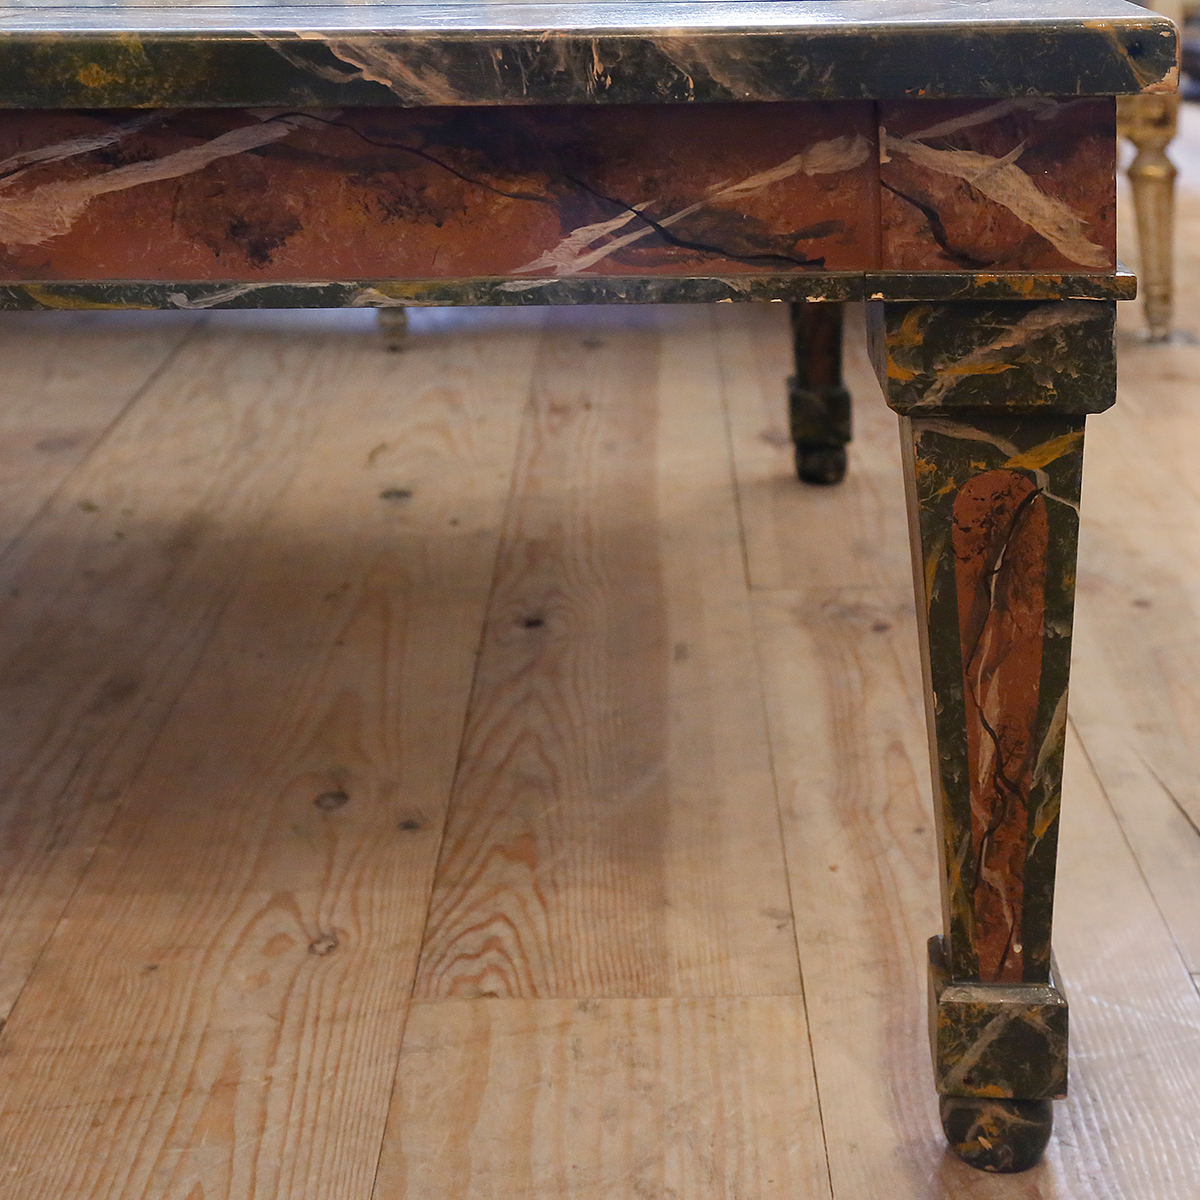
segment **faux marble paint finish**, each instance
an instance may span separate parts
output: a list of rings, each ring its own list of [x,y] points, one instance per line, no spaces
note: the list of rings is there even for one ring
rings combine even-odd
[[[0,280],[241,280],[249,282],[498,277],[526,280],[580,276],[763,275],[865,269],[877,258],[873,106],[866,104],[722,105],[675,107],[268,111],[0,112]]]
[[[1115,107],[1112,99],[1015,99],[990,103],[974,101],[922,101],[881,103],[882,265],[886,268],[921,270],[1109,270],[1115,266]]]
[[[1050,933],[1072,623],[1084,418],[1113,403],[1115,379],[1111,302],[1065,301],[1044,303],[871,304],[868,324],[874,365],[889,404],[901,413],[924,653],[931,688],[928,698],[950,964],[954,979],[997,984],[1046,982],[1050,968]]]
[[[1053,962],[1046,983],[1007,985],[956,982],[952,979],[940,936],[928,943],[931,1048],[937,1089],[944,1096],[1010,1098],[1031,1100],[1062,1098],[1067,1094],[1069,1009]]]
[[[862,299],[862,276],[849,273],[816,272],[790,275],[672,276],[594,276],[428,280],[392,280],[316,282],[93,282],[0,284],[0,311],[12,310],[165,309],[375,308],[439,306],[513,306],[607,304],[849,301]]]
[[[1126,272],[1104,275],[979,275],[938,272],[883,275],[872,273],[809,271],[784,275],[614,276],[586,275],[526,278],[467,278],[451,280],[351,280],[316,282],[209,281],[205,282],[33,282],[0,284],[0,311],[81,309],[312,308],[469,305],[510,306],[613,303],[820,302],[895,299],[927,300],[960,296],[981,299],[1131,299],[1136,293],[1134,276]]]
[[[1176,71],[1176,30],[1167,18],[1115,0],[974,0],[970,4],[912,0],[793,0],[785,5],[744,0],[519,3],[201,4],[83,0],[85,2],[0,6],[0,107],[291,106],[668,103],[858,99],[939,96],[1109,95],[1172,88]]]
[[[1114,404],[1116,396],[1116,367],[1114,349],[1115,303],[1084,300],[1031,303],[1011,302],[951,304],[872,304],[869,309],[868,332],[873,363],[890,405],[901,413],[946,409],[1007,407],[1016,410],[1044,410],[1062,413],[1099,413]]]
[[[972,477],[956,491],[952,515],[952,536],[967,738],[977,955],[981,979],[1000,983],[1023,980],[1023,881],[1028,835],[1028,801],[1035,766],[1029,741],[1035,727],[1041,677],[1046,565],[1049,527],[1045,498],[1028,474],[1012,470],[992,470]]]
[[[919,581],[931,686],[930,717],[936,750],[934,766],[953,978],[990,983],[1045,982],[1049,969],[1051,915],[1065,734],[1084,416],[956,412],[907,416],[902,422],[920,563]]]

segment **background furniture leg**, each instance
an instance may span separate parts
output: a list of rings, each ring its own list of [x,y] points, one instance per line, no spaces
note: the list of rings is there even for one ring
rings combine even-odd
[[[1040,304],[871,304],[870,334],[876,371],[901,424],[941,865],[944,933],[930,941],[930,1007],[933,1060],[944,1128],[953,1149],[970,1164],[994,1172],[1021,1171],[1038,1162],[1051,1131],[1052,1100],[1066,1094],[1068,1012],[1051,956],[1051,923],[1064,746],[1085,414],[1107,408],[1115,398],[1114,304],[1059,300]]]
[[[846,445],[851,439],[851,398],[844,385],[842,373],[843,308],[841,302],[792,303],[791,318],[796,374],[788,379],[790,432],[795,448],[795,463],[798,476],[802,481],[815,484],[836,484],[844,478],[847,462]]]
[[[1118,132],[1134,144],[1138,153],[1128,170],[1137,221],[1140,256],[1140,280],[1148,342],[1167,342],[1172,332],[1173,304],[1174,183],[1177,172],[1165,150],[1176,134],[1179,98],[1177,93],[1130,96],[1118,98]]]
[[[376,308],[377,325],[383,337],[386,348],[390,351],[397,352],[403,349],[407,343],[409,326],[407,310],[401,306]]]

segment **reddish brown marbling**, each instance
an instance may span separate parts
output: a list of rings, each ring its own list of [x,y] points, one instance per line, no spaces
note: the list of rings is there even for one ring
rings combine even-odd
[[[2,112],[0,121],[0,280],[217,280],[440,279],[501,276],[770,274],[871,268],[877,263],[876,127],[871,103],[813,103],[650,106],[319,110],[306,113],[197,110],[157,115],[128,112]],[[59,146],[48,162],[30,156]]]
[[[936,270],[1109,270],[1115,265],[1115,120],[1113,100],[1101,99],[973,101],[912,101],[880,103],[883,269]]]
[[[1028,804],[1037,746],[1031,745],[1041,681],[1046,568],[1049,528],[1044,497],[1024,472],[995,469],[974,477],[959,489],[953,508],[953,543],[963,669],[972,834],[975,868],[974,908],[980,979],[985,982],[1022,982],[1023,976],[1021,929],[1028,829]]]

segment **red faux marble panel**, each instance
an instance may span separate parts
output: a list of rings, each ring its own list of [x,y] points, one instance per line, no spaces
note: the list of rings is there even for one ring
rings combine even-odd
[[[975,937],[980,979],[986,982],[1020,982],[1023,978],[1022,923],[1030,792],[1037,750],[1031,743],[1040,694],[1046,569],[1049,529],[1045,501],[1039,488],[1022,471],[994,470],[979,474],[961,487],[953,505],[953,541],[963,671],[973,855],[975,859]]]
[[[1110,270],[1115,266],[1115,103],[1109,99],[1014,99],[998,101],[907,101],[880,104],[883,269],[1002,271]]]
[[[0,112],[0,280],[303,280],[510,277],[514,280],[573,275],[742,275],[873,268],[878,262],[877,147],[873,105],[867,102],[815,103],[280,111]]]

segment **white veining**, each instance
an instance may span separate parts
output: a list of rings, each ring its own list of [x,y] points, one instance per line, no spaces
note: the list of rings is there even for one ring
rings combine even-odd
[[[318,123],[301,113],[262,119],[258,124],[239,127],[210,140],[155,159],[137,162],[80,178],[56,180],[20,192],[13,187],[26,171],[0,181],[0,246],[37,246],[68,232],[98,196],[196,172],[213,162],[287,137],[298,128],[317,127]]]
[[[1087,222],[1062,201],[1041,191],[1015,161],[1025,149],[1024,142],[1002,158],[970,150],[934,148],[912,138],[887,135],[886,144],[889,155],[905,157],[924,169],[964,179],[983,194],[1010,211],[1072,261],[1084,266],[1100,269],[1111,266],[1109,252],[1090,240]]]
[[[451,105],[461,101],[460,91],[450,83],[444,68],[435,66],[422,70],[419,65],[419,56],[410,49],[406,51],[389,45],[383,39],[331,39],[327,35],[299,32],[300,39],[319,41],[338,59],[356,68],[363,80],[385,86],[408,102],[435,105]],[[328,79],[329,67],[317,70]]]
[[[161,123],[175,115],[177,110],[160,109],[141,114],[130,120],[100,131],[73,136],[58,142],[17,153],[0,161],[0,180],[6,185],[12,184],[30,166],[63,160],[121,143],[130,135],[148,127]]]
[[[1043,192],[1016,163],[1026,148],[1024,141],[999,158],[976,151],[928,146],[928,141],[991,122],[1015,112],[1032,111],[1036,120],[1051,120],[1073,104],[1044,98],[1020,98],[1000,101],[905,136],[894,136],[881,129],[880,160],[887,163],[894,154],[905,157],[921,168],[965,180],[983,194],[1006,208],[1075,263],[1099,269],[1112,266],[1108,251],[1090,240],[1088,222],[1062,201]]]
[[[749,196],[800,173],[811,175],[833,174],[855,169],[867,161],[871,146],[865,137],[858,135],[819,142],[774,167],[736,182],[719,184],[709,189],[704,199],[657,218],[653,227],[638,217],[648,207],[645,203],[633,206],[627,213],[574,230],[552,248],[544,252],[535,260],[514,270],[513,275],[552,270],[555,275],[575,275],[619,250],[654,233],[656,227],[666,227],[676,224],[712,203]],[[612,235],[631,223],[638,227],[618,237]]]

